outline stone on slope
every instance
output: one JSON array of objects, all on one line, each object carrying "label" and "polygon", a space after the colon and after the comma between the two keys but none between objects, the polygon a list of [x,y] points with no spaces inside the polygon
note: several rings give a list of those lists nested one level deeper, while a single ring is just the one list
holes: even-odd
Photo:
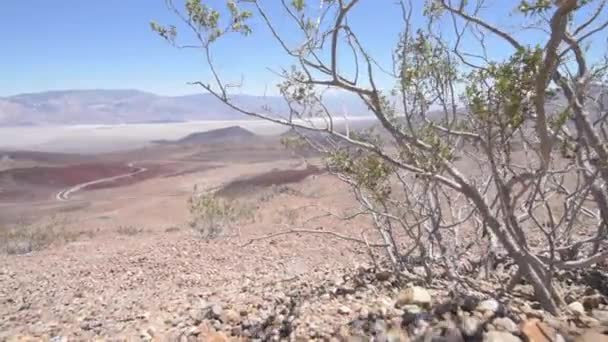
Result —
[{"label": "stone on slope", "polygon": [[529,342],[554,342],[563,341],[563,338],[552,328],[546,324],[537,319],[531,319],[521,323],[521,333],[526,337]]},{"label": "stone on slope", "polygon": [[409,336],[405,332],[400,329],[392,329],[387,332],[385,337],[385,341],[390,342],[408,342],[410,341]]},{"label": "stone on slope", "polygon": [[338,313],[342,315],[349,315],[351,313],[351,309],[349,307],[345,306],[340,306],[338,309]]},{"label": "stone on slope", "polygon": [[573,314],[583,316],[581,315],[585,315],[585,309],[582,303],[578,302],[573,302],[569,304],[568,303],[568,308]]},{"label": "stone on slope", "polygon": [[482,301],[477,305],[476,310],[482,313],[491,313],[495,314],[499,312],[501,308],[501,305],[497,300],[493,299],[489,299]]},{"label": "stone on slope", "polygon": [[576,338],[575,342],[608,342],[608,335],[597,332],[588,332]]},{"label": "stone on slope", "polygon": [[515,336],[512,334],[507,332],[497,331],[488,331],[484,336],[483,341],[486,342],[522,342],[522,341],[519,337]]},{"label": "stone on slope", "polygon": [[401,291],[398,296],[396,303],[396,307],[401,307],[405,305],[417,305],[425,307],[430,307],[432,300],[430,293],[424,288],[416,286],[412,286]]},{"label": "stone on slope", "polygon": [[461,320],[460,328],[462,332],[465,336],[470,337],[477,336],[481,332],[481,328],[482,324],[481,320],[476,317],[472,316],[464,316]]},{"label": "stone on slope", "polygon": [[593,309],[591,313],[592,317],[599,321],[602,325],[608,326],[608,311]]},{"label": "stone on slope", "polygon": [[497,330],[501,330],[506,331],[511,333],[515,333],[519,331],[519,329],[518,325],[509,318],[507,317],[500,317],[495,319],[494,319],[493,323]]}]

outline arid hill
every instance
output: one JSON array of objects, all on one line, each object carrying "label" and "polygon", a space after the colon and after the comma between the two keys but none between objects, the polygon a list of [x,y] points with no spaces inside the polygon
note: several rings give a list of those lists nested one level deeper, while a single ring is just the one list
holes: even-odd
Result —
[{"label": "arid hill", "polygon": [[253,141],[257,136],[253,133],[239,126],[231,126],[229,127],[223,128],[202,132],[198,132],[190,134],[180,139],[174,141],[160,140],[155,143],[181,145],[198,145],[219,144],[235,142]]}]

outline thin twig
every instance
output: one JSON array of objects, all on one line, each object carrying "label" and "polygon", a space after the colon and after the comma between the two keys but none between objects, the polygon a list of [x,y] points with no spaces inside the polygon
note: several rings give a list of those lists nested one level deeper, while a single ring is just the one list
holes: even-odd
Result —
[{"label": "thin twig", "polygon": [[366,243],[366,241],[329,231],[318,230],[308,229],[288,229],[290,230],[275,233],[251,239],[246,243],[239,247],[244,247],[249,245],[257,241],[264,240],[272,238],[279,236],[291,234],[297,234],[301,233],[306,234],[314,234],[329,235],[341,239],[348,241],[354,242],[365,245],[371,247],[380,248],[388,246],[384,244],[370,244]]}]

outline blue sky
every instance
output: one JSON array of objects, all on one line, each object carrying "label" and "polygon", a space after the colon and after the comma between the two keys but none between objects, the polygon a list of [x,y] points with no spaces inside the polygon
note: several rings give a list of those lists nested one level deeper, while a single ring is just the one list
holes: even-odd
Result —
[{"label": "blue sky", "polygon": [[[193,50],[176,50],[151,32],[148,24],[152,20],[169,24],[177,21],[173,14],[168,11],[163,0],[103,0],[99,1],[77,0],[3,0],[0,12],[2,51],[0,62],[0,96],[53,89],[94,88],[134,88],[168,95],[194,93],[199,89],[185,84],[189,81],[207,79],[208,75],[201,55]],[[277,78],[264,67],[287,63],[275,45],[263,42],[270,37],[258,21],[254,25],[255,34],[247,39],[238,39],[238,46],[233,48],[220,46],[215,58],[224,74],[239,80],[242,73],[246,76],[246,92],[262,93],[265,86],[271,87]],[[393,13],[374,9],[370,11],[358,11],[357,16],[362,14],[374,22],[382,22]],[[372,41],[376,47],[391,47],[396,36],[396,29]],[[283,16],[276,5],[279,0],[271,0],[269,9],[281,23]],[[210,3],[223,4],[222,0],[215,0]]]},{"label": "blue sky", "polygon": [[[0,40],[2,44],[0,59],[0,97],[19,93],[63,89],[88,88],[131,88],[169,95],[197,93],[197,88],[185,84],[189,81],[208,79],[209,75],[201,55],[193,50],[175,50],[151,32],[149,26],[150,19],[169,24],[176,22],[176,18],[166,8],[163,0],[103,0],[95,1],[73,0],[3,0],[0,9]],[[253,22],[254,35],[245,39],[231,39],[218,46],[215,57],[220,71],[230,79],[237,80],[245,76],[244,93],[261,93],[266,86],[272,88],[277,79],[266,67],[289,65],[276,44],[268,43],[269,34],[259,22]],[[393,0],[363,0],[350,19],[370,51],[388,58],[400,29],[399,12]],[[262,1],[285,35],[294,37],[295,29],[285,25],[286,20],[279,8],[278,0]],[[509,23],[509,14],[516,2],[499,0],[496,9],[487,15],[495,22]],[[497,47],[491,51],[498,55],[506,53],[504,48]],[[222,4],[224,0],[212,0],[208,3]],[[387,58],[380,58],[381,62],[389,63]],[[423,0],[413,0],[419,4]]]}]

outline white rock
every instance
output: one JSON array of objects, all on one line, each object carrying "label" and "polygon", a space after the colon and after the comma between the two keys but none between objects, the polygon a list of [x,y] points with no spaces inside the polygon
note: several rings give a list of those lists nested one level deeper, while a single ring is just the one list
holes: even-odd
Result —
[{"label": "white rock", "polygon": [[408,305],[404,305],[400,308],[403,310],[409,313],[415,314],[418,313],[422,312],[422,310],[419,305],[409,304]]},{"label": "white rock", "polygon": [[461,330],[465,336],[473,336],[477,335],[481,327],[481,322],[478,318],[471,316],[466,316],[462,318],[461,325]]},{"label": "white rock", "polygon": [[222,306],[218,304],[216,304],[211,307],[211,312],[212,318],[216,318],[217,319],[221,317],[223,310],[222,311]]},{"label": "white rock", "polygon": [[573,302],[568,305],[568,309],[573,313],[577,315],[585,315],[585,310],[583,304],[582,304],[579,302]]},{"label": "white rock", "polygon": [[600,322],[601,324],[608,325],[608,311],[594,309],[593,311],[592,309],[592,316]]},{"label": "white rock", "polygon": [[404,305],[411,305],[411,304],[423,306],[430,306],[432,299],[430,293],[424,288],[416,286],[412,286],[401,291],[398,296],[396,303],[397,306],[400,307]]},{"label": "white rock", "polygon": [[338,313],[343,315],[347,315],[351,313],[351,309],[350,308],[345,306],[342,306],[338,308]]},{"label": "white rock", "polygon": [[483,301],[482,301],[477,305],[476,310],[483,313],[488,312],[497,313],[500,308],[500,304],[497,300],[493,299],[488,299]]},{"label": "white rock", "polygon": [[502,318],[497,318],[493,321],[494,325],[499,329],[497,330],[503,330],[511,333],[515,333],[519,331],[519,329],[518,325],[509,318],[507,317],[500,317]]}]

